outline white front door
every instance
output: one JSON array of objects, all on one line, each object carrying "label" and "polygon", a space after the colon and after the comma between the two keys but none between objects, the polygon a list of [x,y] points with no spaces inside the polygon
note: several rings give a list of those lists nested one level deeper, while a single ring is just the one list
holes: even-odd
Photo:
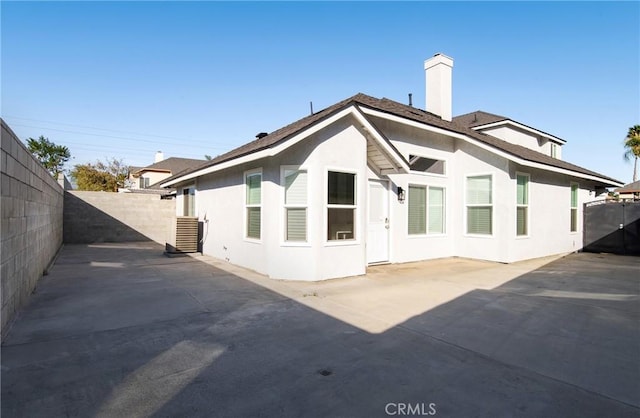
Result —
[{"label": "white front door", "polygon": [[388,181],[369,180],[368,207],[368,229],[366,246],[367,252],[367,263],[377,263],[389,261],[389,202]]}]

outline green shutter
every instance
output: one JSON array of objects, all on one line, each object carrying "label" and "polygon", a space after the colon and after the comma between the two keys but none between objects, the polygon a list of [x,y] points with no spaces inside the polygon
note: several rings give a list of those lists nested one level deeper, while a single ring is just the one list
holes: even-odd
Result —
[{"label": "green shutter", "polygon": [[287,224],[286,228],[286,241],[306,241],[306,208],[286,208],[286,220]]},{"label": "green shutter", "polygon": [[492,207],[467,207],[467,234],[485,234],[490,235],[492,232]]},{"label": "green shutter", "polygon": [[431,234],[440,234],[444,233],[444,189],[431,187],[430,186],[428,196],[428,206],[429,210],[428,213],[429,219],[428,232]]},{"label": "green shutter", "polygon": [[408,199],[408,234],[426,234],[426,187],[421,187],[409,186]]},{"label": "green shutter", "polygon": [[247,193],[246,202],[247,200],[247,205],[257,205],[261,204],[261,182],[262,174],[251,174],[246,177]]},{"label": "green shutter", "polygon": [[261,239],[261,208],[257,207],[247,207],[247,237],[250,238]]},{"label": "green shutter", "polygon": [[467,204],[492,204],[492,180],[490,174],[485,176],[469,177],[467,179]]}]

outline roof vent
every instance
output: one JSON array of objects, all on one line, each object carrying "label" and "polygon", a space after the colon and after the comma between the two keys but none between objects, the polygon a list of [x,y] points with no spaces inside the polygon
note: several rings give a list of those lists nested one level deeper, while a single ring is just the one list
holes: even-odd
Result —
[{"label": "roof vent", "polygon": [[268,136],[268,133],[264,132],[261,132],[257,134],[256,137],[258,139],[264,138],[264,137]]}]

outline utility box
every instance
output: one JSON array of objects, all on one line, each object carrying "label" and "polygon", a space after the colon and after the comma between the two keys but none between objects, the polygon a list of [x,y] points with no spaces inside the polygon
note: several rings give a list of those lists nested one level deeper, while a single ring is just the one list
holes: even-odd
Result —
[{"label": "utility box", "polygon": [[173,219],[173,223],[171,229],[171,236],[168,242],[167,241],[165,251],[170,254],[187,253],[194,253],[198,251],[198,238],[199,234],[198,221],[198,217],[178,216]]}]

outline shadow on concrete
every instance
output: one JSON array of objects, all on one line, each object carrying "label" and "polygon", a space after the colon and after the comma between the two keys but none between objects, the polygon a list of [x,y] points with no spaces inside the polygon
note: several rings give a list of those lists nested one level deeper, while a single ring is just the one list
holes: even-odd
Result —
[{"label": "shadow on concrete", "polygon": [[637,416],[640,411],[638,399],[638,303],[637,258],[578,254],[549,264],[494,289],[472,291],[376,335],[305,305],[307,297],[323,302],[321,293],[287,297],[256,284],[262,279],[259,275],[206,257],[165,258],[161,246],[154,243],[66,245],[50,275],[43,280],[28,309],[20,315],[2,348],[2,416],[191,416],[214,417],[275,416],[281,417],[322,416],[369,417],[395,415],[479,416]]},{"label": "shadow on concrete", "polygon": [[118,220],[92,205],[68,192],[64,192],[64,199],[63,242],[71,244],[86,243],[109,242],[129,242],[152,241],[150,238]]}]

